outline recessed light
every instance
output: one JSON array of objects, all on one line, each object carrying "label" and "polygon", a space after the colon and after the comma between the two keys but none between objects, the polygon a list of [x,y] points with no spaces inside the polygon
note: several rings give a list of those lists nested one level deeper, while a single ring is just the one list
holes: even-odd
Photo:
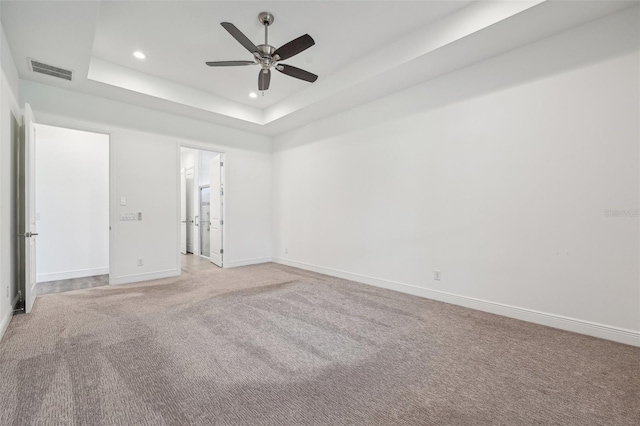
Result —
[{"label": "recessed light", "polygon": [[133,56],[134,56],[139,59],[145,59],[146,57],[146,56],[143,52],[139,51],[135,51],[134,53],[133,51]]},{"label": "recessed light", "polygon": [[250,98],[257,98],[258,94],[257,96],[257,93],[253,92],[250,92],[249,95]]}]

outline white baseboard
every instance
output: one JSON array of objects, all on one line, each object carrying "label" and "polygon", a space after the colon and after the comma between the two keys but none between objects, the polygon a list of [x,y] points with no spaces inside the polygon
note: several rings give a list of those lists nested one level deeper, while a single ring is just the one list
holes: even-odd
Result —
[{"label": "white baseboard", "polygon": [[1,341],[9,325],[13,315],[12,309],[4,315],[0,322],[0,341]]},{"label": "white baseboard", "polygon": [[180,269],[171,269],[169,270],[165,270],[147,273],[136,274],[128,275],[117,277],[109,276],[109,285],[119,285],[145,281],[164,278],[174,277],[180,275]]},{"label": "white baseboard", "polygon": [[109,274],[109,267],[104,267],[102,268],[84,269],[80,270],[66,271],[52,273],[42,274],[37,274],[36,281],[39,283],[69,279],[79,278],[92,276],[103,275]]},{"label": "white baseboard", "polygon": [[273,262],[349,280],[410,294],[504,316],[569,331],[640,347],[640,332],[636,331],[562,316],[509,305],[415,286],[403,283],[386,280],[368,276],[280,258],[272,258]]},{"label": "white baseboard", "polygon": [[231,268],[251,265],[264,263],[268,263],[272,261],[272,257],[264,257],[260,258],[253,258],[234,261],[224,262],[223,267],[226,268]]}]

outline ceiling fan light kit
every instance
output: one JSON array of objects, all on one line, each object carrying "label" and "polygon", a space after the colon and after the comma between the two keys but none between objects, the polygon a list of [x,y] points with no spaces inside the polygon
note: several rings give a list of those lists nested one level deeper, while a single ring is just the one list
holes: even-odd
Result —
[{"label": "ceiling fan light kit", "polygon": [[312,73],[290,65],[279,63],[282,60],[286,60],[313,46],[315,42],[312,37],[306,34],[295,39],[289,42],[277,49],[268,44],[268,28],[275,20],[274,15],[268,12],[261,12],[258,16],[259,22],[264,26],[265,32],[265,40],[264,44],[256,45],[252,42],[236,27],[231,23],[222,21],[221,25],[244,47],[254,56],[254,61],[218,61],[206,62],[206,65],[214,67],[257,65],[261,66],[258,77],[258,89],[263,92],[269,89],[272,68],[286,75],[299,79],[313,83],[317,80],[318,76]]}]

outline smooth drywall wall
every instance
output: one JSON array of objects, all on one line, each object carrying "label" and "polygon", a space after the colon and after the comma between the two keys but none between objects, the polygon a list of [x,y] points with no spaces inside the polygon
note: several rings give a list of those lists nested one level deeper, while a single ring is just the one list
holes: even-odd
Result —
[{"label": "smooth drywall wall", "polygon": [[[638,15],[628,11],[567,32],[284,135],[274,139],[274,255],[279,262],[628,343],[640,344],[639,225],[639,92]],[[435,270],[441,271],[441,280],[434,280]]]},{"label": "smooth drywall wall", "polygon": [[[32,105],[37,120],[44,124],[110,134],[111,198],[110,283],[124,283],[179,274],[179,192],[180,146],[223,152],[227,161],[226,174],[227,181],[225,235],[225,266],[234,266],[271,260],[271,142],[270,138],[148,109],[23,80],[20,87],[22,100]],[[142,213],[142,221],[119,221],[121,213],[138,213]],[[127,206],[121,206],[120,201],[124,196]]]},{"label": "smooth drywall wall", "polygon": [[17,252],[15,248],[17,240],[15,192],[17,185],[15,177],[16,169],[17,138],[22,119],[22,115],[18,103],[18,74],[11,53],[1,26],[0,27],[0,190],[0,339],[11,319],[18,288],[17,267]]},{"label": "smooth drywall wall", "polygon": [[[110,128],[112,142],[115,146],[112,152],[114,196],[117,202],[112,210],[111,223],[112,229],[111,252],[113,273],[110,278],[110,283],[122,283],[178,274],[180,268],[175,252],[179,242],[175,230],[179,221],[179,216],[176,208],[178,171],[177,167],[175,142],[168,138],[146,133]],[[121,214],[135,214],[136,219],[132,221],[121,221]]]},{"label": "smooth drywall wall", "polygon": [[107,274],[109,270],[109,135],[43,125],[36,125],[36,214],[38,234],[37,249],[37,282],[43,282]]}]

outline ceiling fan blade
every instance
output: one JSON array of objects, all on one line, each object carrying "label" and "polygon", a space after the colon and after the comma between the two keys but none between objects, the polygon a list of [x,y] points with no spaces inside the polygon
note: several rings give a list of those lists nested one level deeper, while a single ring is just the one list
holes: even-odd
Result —
[{"label": "ceiling fan blade", "polygon": [[273,54],[273,56],[279,56],[279,60],[284,60],[289,58],[300,53],[305,50],[313,46],[315,42],[312,37],[306,34],[287,43],[276,50]]},{"label": "ceiling fan blade", "polygon": [[296,67],[284,64],[278,64],[276,67],[277,70],[289,76],[313,83],[318,79],[318,76],[314,74]]},{"label": "ceiling fan blade", "polygon": [[241,44],[249,51],[255,55],[261,56],[259,49],[236,27],[232,23],[226,22],[222,22],[221,25]]},{"label": "ceiling fan blade", "polygon": [[213,67],[238,66],[250,65],[254,65],[257,63],[254,61],[213,61],[211,62],[206,62],[206,65]]},{"label": "ceiling fan blade", "polygon": [[267,70],[260,70],[258,80],[258,85],[259,91],[264,91],[269,89],[271,74],[270,69],[265,69]]}]

